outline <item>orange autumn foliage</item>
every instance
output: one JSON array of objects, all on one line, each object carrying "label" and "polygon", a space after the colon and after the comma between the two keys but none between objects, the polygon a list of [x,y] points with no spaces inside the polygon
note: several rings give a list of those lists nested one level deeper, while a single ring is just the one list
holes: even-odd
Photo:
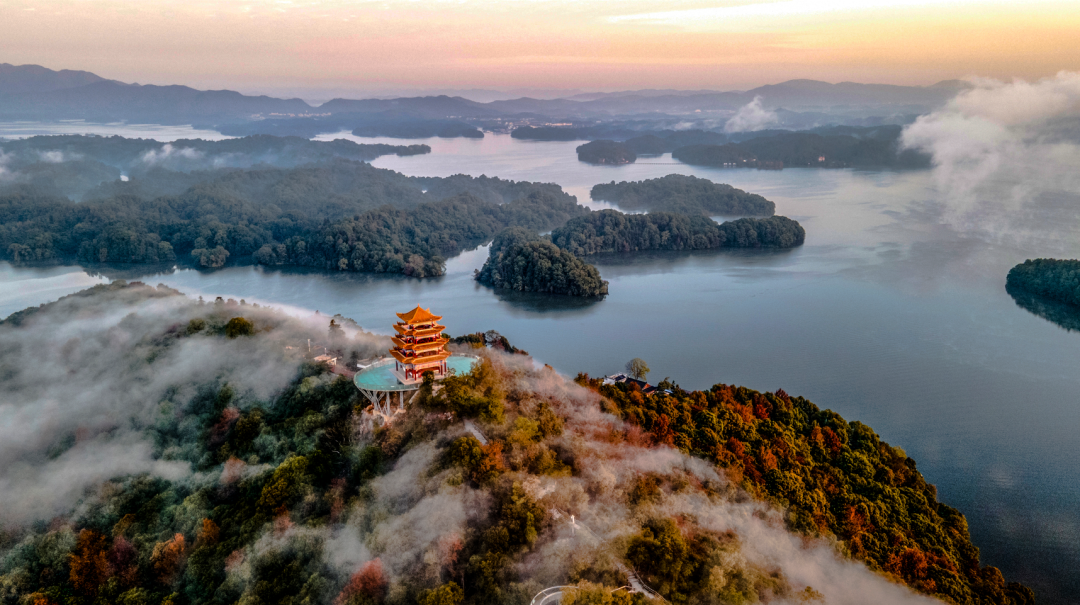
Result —
[{"label": "orange autumn foliage", "polygon": [[219,539],[220,529],[210,518],[203,518],[201,528],[196,538],[195,547],[216,545]]},{"label": "orange autumn foliage", "polygon": [[387,580],[383,571],[381,560],[377,558],[364,564],[353,576],[335,600],[333,605],[348,605],[366,600],[381,602],[385,595],[387,584]]},{"label": "orange autumn foliage", "polygon": [[482,456],[472,473],[472,479],[478,483],[482,483],[501,474],[506,468],[503,456],[503,444],[500,442],[494,442],[482,447]]},{"label": "orange autumn foliage", "polygon": [[183,564],[186,551],[186,546],[184,536],[177,532],[173,538],[167,541],[156,543],[151,556],[151,561],[156,575],[163,584],[172,584],[179,574]]},{"label": "orange autumn foliage", "polygon": [[105,536],[89,529],[83,529],[79,534],[74,552],[69,555],[70,580],[78,592],[89,595],[96,593],[98,587],[110,576],[112,571],[109,562],[109,547]]}]

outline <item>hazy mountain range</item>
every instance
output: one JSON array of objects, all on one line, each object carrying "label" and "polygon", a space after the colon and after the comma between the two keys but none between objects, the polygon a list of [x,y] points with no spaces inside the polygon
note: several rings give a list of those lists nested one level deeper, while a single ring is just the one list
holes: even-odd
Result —
[{"label": "hazy mountain range", "polygon": [[40,66],[0,64],[0,120],[29,120],[77,119],[175,124],[229,125],[250,130],[245,124],[257,121],[287,121],[293,131],[306,120],[310,130],[375,120],[462,120],[474,122],[488,120],[648,120],[685,117],[726,119],[755,100],[764,110],[822,115],[842,113],[853,117],[918,115],[939,106],[969,85],[961,81],[946,81],[930,86],[902,86],[845,82],[836,84],[810,80],[794,80],[743,91],[709,91],[647,90],[601,93],[583,93],[557,99],[523,98],[480,102],[459,96],[406,97],[390,99],[334,99],[315,107],[298,98],[287,99],[246,95],[230,90],[204,91],[181,85],[162,86],[133,84],[106,79],[89,72],[48,69]]}]

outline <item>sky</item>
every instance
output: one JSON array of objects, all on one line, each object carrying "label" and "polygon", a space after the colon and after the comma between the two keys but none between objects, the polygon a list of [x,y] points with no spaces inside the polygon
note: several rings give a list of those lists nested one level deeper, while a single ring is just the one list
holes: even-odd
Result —
[{"label": "sky", "polygon": [[379,92],[438,89],[511,88],[602,90],[657,88],[733,90],[796,78],[920,85],[970,76],[1037,79],[1080,67],[1080,0],[993,1],[891,0],[668,0],[663,2],[579,0],[290,0],[0,0],[0,62],[85,70],[127,82],[174,84],[277,94],[308,90]]}]

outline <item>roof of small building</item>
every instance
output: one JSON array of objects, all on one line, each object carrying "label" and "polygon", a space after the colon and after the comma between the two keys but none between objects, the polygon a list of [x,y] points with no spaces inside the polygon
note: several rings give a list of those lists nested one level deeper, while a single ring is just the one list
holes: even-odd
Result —
[{"label": "roof of small building", "polygon": [[396,314],[400,319],[406,323],[416,323],[441,320],[442,316],[437,316],[432,314],[429,309],[423,309],[418,305],[412,310],[405,313],[398,313]]},{"label": "roof of small building", "polygon": [[606,377],[603,384],[626,383],[636,384],[645,394],[653,394],[658,389],[644,381],[633,378],[624,373],[618,373]]}]

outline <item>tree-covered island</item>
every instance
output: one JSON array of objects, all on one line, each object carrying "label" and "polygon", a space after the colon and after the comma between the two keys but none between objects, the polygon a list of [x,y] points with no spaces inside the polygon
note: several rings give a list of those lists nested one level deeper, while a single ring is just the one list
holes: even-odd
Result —
[{"label": "tree-covered island", "polygon": [[621,165],[636,162],[636,154],[624,144],[609,140],[598,140],[581,145],[576,148],[579,161],[599,165]]},{"label": "tree-covered island", "polygon": [[[545,232],[587,211],[557,185],[458,175],[447,177],[409,177],[344,157],[395,152],[410,153],[412,148],[358,145],[347,141],[317,142],[263,136],[219,142],[188,141],[169,144],[113,137],[42,137],[2,143],[10,176],[0,187],[0,257],[15,263],[183,263],[210,269],[233,263],[306,266],[327,270],[402,273],[419,277],[442,274],[444,259],[490,239],[509,225]],[[299,158],[318,159],[317,163],[291,165]],[[60,172],[78,177],[55,179]],[[272,158],[277,166],[265,165]]]},{"label": "tree-covered island", "polygon": [[772,216],[775,211],[775,204],[760,195],[746,192],[726,184],[715,183],[707,179],[691,176],[672,174],[664,177],[634,182],[614,182],[597,184],[591,190],[591,198],[615,203],[624,210],[654,212],[661,211],[714,216]]},{"label": "tree-covered island", "polygon": [[1007,275],[1006,288],[1019,290],[1078,307],[1077,311],[1080,312],[1080,260],[1064,260],[1044,258],[1026,260],[1012,268]]},{"label": "tree-covered island", "polygon": [[706,216],[661,212],[642,214],[625,214],[612,210],[603,210],[572,219],[551,233],[552,243],[579,256],[608,253],[625,253],[652,250],[699,250],[719,248],[789,248],[804,244],[805,231],[798,222],[783,216],[774,216],[766,218],[743,218],[718,224]]},{"label": "tree-covered island", "polygon": [[673,158],[688,164],[713,167],[754,168],[812,167],[829,168],[862,167],[924,168],[929,166],[929,158],[920,152],[901,148],[899,142],[899,127],[874,130],[866,136],[858,137],[847,134],[824,134],[805,132],[790,132],[758,137],[742,141],[723,144],[697,144],[676,148],[672,153]]},{"label": "tree-covered island", "polygon": [[598,270],[583,259],[596,254],[623,254],[656,250],[678,251],[723,248],[790,248],[804,244],[805,231],[798,222],[786,217],[744,218],[718,224],[707,216],[662,212],[629,215],[613,210],[601,210],[572,218],[543,238],[526,229],[510,228],[496,236],[489,250],[489,258],[475,276],[479,282],[498,288],[507,288],[519,291],[591,296],[607,294],[607,282],[601,280]]},{"label": "tree-covered island", "polygon": [[608,282],[601,279],[597,269],[569,252],[560,248],[529,230],[519,227],[513,227],[500,232],[492,242],[487,260],[475,277],[478,282],[498,289],[588,297],[602,296],[608,294]]}]

